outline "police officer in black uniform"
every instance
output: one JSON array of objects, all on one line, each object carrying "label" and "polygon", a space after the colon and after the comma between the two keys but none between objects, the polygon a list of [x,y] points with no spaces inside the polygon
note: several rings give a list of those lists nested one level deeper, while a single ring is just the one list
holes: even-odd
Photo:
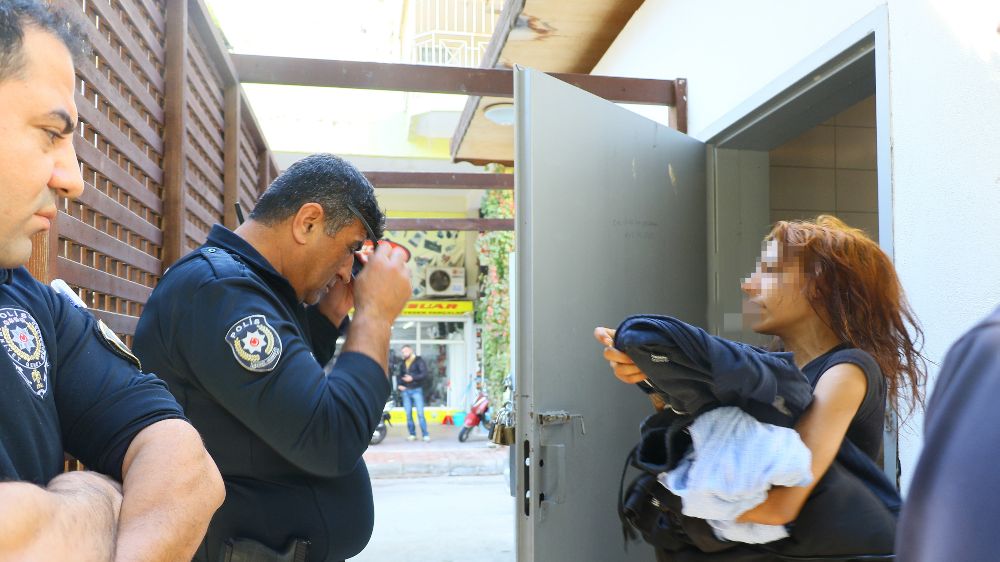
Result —
[{"label": "police officer in black uniform", "polygon": [[[84,44],[66,27],[66,19],[39,1],[0,0],[0,369],[0,560],[139,560],[182,560],[192,555],[224,493],[221,478],[195,430],[185,421],[181,410],[161,381],[140,371],[133,355],[90,315],[30,276],[23,266],[32,254],[31,236],[47,229],[57,214],[56,197],[79,197],[84,187],[72,142],[77,118],[73,53],[82,53]],[[64,450],[81,460],[90,470],[63,474]]]},{"label": "police officer in black uniform", "polygon": [[[227,499],[216,515],[196,559],[214,561],[251,552],[265,560],[291,560],[306,551],[308,561],[344,560],[363,550],[373,528],[373,503],[368,473],[362,458],[391,389],[386,376],[391,325],[411,294],[404,251],[380,243],[352,282],[352,263],[366,240],[379,240],[384,220],[369,181],[349,163],[332,155],[317,154],[296,162],[272,183],[258,201],[248,220],[233,232],[216,224],[204,245],[173,265],[150,297],[136,330],[136,355],[166,380],[219,465],[227,487]],[[328,375],[322,367],[333,357],[336,339],[346,333],[343,349]],[[349,321],[346,314],[353,307],[356,312]]]}]

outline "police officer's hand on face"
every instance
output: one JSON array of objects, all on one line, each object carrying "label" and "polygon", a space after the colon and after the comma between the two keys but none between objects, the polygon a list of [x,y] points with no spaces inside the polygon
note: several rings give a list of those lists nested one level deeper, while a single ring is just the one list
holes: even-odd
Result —
[{"label": "police officer's hand on face", "polygon": [[316,305],[320,312],[335,326],[340,326],[347,315],[354,306],[354,284],[345,282],[338,278],[332,286],[328,287],[328,291],[324,294]]},{"label": "police officer's hand on face", "polygon": [[412,293],[409,270],[406,265],[406,251],[381,242],[372,255],[367,256],[366,265],[353,281],[353,298],[356,311],[355,317],[367,316],[374,320],[383,320],[390,324],[400,314]]},{"label": "police officer's hand on face", "polygon": [[615,376],[623,382],[631,384],[642,382],[648,378],[628,355],[618,350],[613,347],[614,338],[616,330],[603,327],[597,327],[594,332],[594,336],[597,341],[605,346],[603,354],[604,358],[608,361]]}]

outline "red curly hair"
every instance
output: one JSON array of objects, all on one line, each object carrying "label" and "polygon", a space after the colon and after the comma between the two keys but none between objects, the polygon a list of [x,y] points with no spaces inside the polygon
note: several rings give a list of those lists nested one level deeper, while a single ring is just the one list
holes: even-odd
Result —
[{"label": "red curly hair", "polygon": [[887,382],[888,393],[892,406],[897,409],[904,387],[907,391],[910,409],[923,402],[923,391],[926,380],[926,363],[917,348],[923,344],[923,333],[907,301],[892,262],[879,246],[860,229],[852,228],[833,216],[821,215],[814,221],[778,221],[765,239],[777,241],[782,255],[797,256],[803,265],[809,299],[814,309],[840,339],[871,354],[878,364]]}]

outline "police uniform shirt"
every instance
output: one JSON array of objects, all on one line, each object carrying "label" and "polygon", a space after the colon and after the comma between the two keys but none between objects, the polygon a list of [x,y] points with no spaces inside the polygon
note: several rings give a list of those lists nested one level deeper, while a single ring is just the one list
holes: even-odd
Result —
[{"label": "police uniform shirt", "polygon": [[1000,307],[954,343],[945,357],[926,408],[923,450],[915,469],[901,517],[897,543],[897,559],[906,562],[981,561],[997,560],[1000,552],[1000,496],[996,493],[1000,485]]},{"label": "police uniform shirt", "polygon": [[197,560],[217,560],[223,543],[230,538],[251,538],[279,551],[294,537],[312,542],[308,561],[343,560],[360,552],[368,542],[374,523],[371,484],[362,458],[391,389],[383,370],[372,358],[360,353],[342,352],[329,375],[322,367],[333,355],[338,330],[315,309],[301,305],[292,286],[248,243],[228,229],[214,226],[205,245],[174,264],[153,292],[137,327],[134,349],[143,362],[163,377],[204,439],[226,482],[227,500],[214,517]]},{"label": "police uniform shirt", "polygon": [[73,455],[89,468],[120,480],[123,458],[135,435],[151,424],[170,418],[183,419],[183,413],[162,382],[152,375],[144,374],[129,359],[127,350],[117,348],[107,340],[93,316],[74,307],[68,300],[34,279],[23,267],[14,270],[0,269],[0,481],[25,481],[45,485],[63,470],[64,451]]}]

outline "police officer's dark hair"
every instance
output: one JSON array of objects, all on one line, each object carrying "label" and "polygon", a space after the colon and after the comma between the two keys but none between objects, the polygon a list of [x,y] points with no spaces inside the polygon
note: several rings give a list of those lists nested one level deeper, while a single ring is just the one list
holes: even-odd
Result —
[{"label": "police officer's dark hair", "polygon": [[63,11],[48,6],[45,2],[37,0],[0,0],[0,82],[19,75],[24,69],[26,61],[22,47],[26,30],[31,27],[50,33],[60,39],[74,58],[74,63],[80,63],[90,51],[82,36]]},{"label": "police officer's dark hair", "polygon": [[335,155],[322,153],[308,156],[296,162],[276,178],[260,197],[250,215],[251,219],[266,225],[275,225],[295,215],[304,204],[318,203],[324,209],[326,233],[332,235],[357,219],[350,207],[355,208],[372,229],[377,238],[382,238],[385,216],[378,206],[373,186],[363,174],[347,161]]}]

